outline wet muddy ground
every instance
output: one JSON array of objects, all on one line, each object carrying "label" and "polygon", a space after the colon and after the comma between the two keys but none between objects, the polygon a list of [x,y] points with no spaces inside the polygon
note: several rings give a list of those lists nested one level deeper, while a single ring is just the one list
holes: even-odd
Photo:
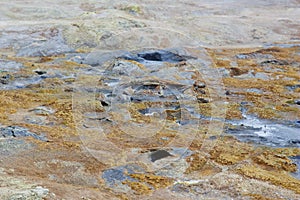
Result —
[{"label": "wet muddy ground", "polygon": [[300,199],[300,133],[300,62],[299,1],[213,1],[110,1],[106,3],[91,0],[87,1],[5,1],[0,2],[0,173],[0,199],[253,199]]}]

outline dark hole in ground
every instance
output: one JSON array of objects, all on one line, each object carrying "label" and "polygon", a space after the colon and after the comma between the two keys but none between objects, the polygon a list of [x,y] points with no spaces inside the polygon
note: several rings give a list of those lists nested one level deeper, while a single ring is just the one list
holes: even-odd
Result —
[{"label": "dark hole in ground", "polygon": [[41,75],[48,73],[45,71],[35,71],[36,74]]},{"label": "dark hole in ground", "polygon": [[172,156],[170,153],[164,150],[158,150],[156,151],[152,153],[151,152],[150,158],[151,156],[151,161],[154,162],[157,160],[159,160],[169,156]]},{"label": "dark hole in ground", "polygon": [[163,61],[160,53],[156,52],[151,53],[139,54],[138,53],[139,57],[141,57],[145,59],[145,60],[156,61]]},{"label": "dark hole in ground", "polygon": [[142,109],[138,110],[140,113],[144,115],[150,112],[149,108],[145,108],[147,109]]},{"label": "dark hole in ground", "polygon": [[149,61],[162,62],[176,63],[186,61],[190,59],[197,59],[196,57],[185,55],[181,55],[174,53],[170,51],[164,50],[146,50],[139,53],[135,52],[136,53],[127,53],[117,57],[118,58],[119,58],[127,60],[131,60],[136,61],[141,63],[145,61]]},{"label": "dark hole in ground", "polygon": [[262,66],[270,64],[273,65],[280,65],[280,66],[284,65],[288,65],[289,63],[287,61],[283,60],[278,60],[272,59],[274,60],[268,60],[261,62],[261,64]]},{"label": "dark hole in ground", "polygon": [[189,59],[195,59],[194,57],[181,55],[176,54],[169,51],[161,50],[157,50],[159,51],[148,51],[137,54],[138,56],[139,57],[144,59],[145,60],[151,61],[168,62],[179,62],[186,61]]},{"label": "dark hole in ground", "polygon": [[100,100],[101,105],[104,106],[109,106],[109,103],[106,102],[102,100]]}]

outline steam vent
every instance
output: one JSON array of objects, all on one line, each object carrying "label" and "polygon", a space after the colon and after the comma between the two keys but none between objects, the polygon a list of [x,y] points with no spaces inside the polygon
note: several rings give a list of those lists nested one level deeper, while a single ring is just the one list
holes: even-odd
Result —
[{"label": "steam vent", "polygon": [[300,200],[300,0],[232,0],[228,1],[210,0],[131,0],[109,1],[87,0],[0,0],[0,200],[257,200]]}]

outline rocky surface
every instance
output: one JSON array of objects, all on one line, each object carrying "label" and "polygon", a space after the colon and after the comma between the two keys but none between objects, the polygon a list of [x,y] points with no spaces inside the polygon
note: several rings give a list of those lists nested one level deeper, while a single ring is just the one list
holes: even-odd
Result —
[{"label": "rocky surface", "polygon": [[299,1],[224,1],[121,1],[102,2],[98,1],[12,1],[2,0],[0,4],[0,168],[0,199],[188,199],[300,199],[299,161],[300,151],[300,109],[299,105],[300,79],[300,64]]}]

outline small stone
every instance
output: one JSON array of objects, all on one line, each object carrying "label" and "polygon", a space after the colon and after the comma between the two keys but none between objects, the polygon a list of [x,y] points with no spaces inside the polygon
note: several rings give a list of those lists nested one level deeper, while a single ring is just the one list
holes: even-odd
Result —
[{"label": "small stone", "polygon": [[38,106],[40,107],[37,107],[28,111],[33,112],[37,115],[49,115],[54,113],[53,109],[52,109],[48,107],[42,106]]},{"label": "small stone", "polygon": [[3,76],[0,78],[0,83],[4,84],[8,84],[13,78],[10,74],[7,74]]},{"label": "small stone", "polygon": [[68,87],[63,90],[66,92],[75,92],[75,88]]},{"label": "small stone", "polygon": [[122,60],[118,60],[110,66],[107,70],[107,73],[111,74],[122,75],[129,76],[138,75],[142,75],[144,72],[139,66],[133,63],[126,61]]},{"label": "small stone", "polygon": [[291,144],[300,144],[300,140],[294,139],[292,140],[287,141]]},{"label": "small stone", "polygon": [[250,88],[246,90],[247,92],[252,93],[261,94],[264,92],[260,89],[254,88]]},{"label": "small stone", "polygon": [[65,80],[63,81],[69,84],[73,83],[73,81],[74,83],[76,79],[74,78],[66,78],[62,80]]},{"label": "small stone", "polygon": [[37,188],[30,190],[33,192],[34,192],[37,196],[42,198],[47,196],[49,192],[49,190],[40,186],[35,187]]},{"label": "small stone", "polygon": [[209,100],[203,98],[199,98],[197,99],[199,103],[209,103]]},{"label": "small stone", "polygon": [[24,116],[24,120],[26,123],[33,124],[41,125],[45,124],[45,122],[46,118],[43,116],[35,116],[37,117],[31,116],[26,116],[25,118]]},{"label": "small stone", "polygon": [[298,105],[300,105],[300,99],[296,100],[293,102]]},{"label": "small stone", "polygon": [[170,139],[167,137],[162,137],[161,140],[168,141]]},{"label": "small stone", "polygon": [[205,88],[206,87],[205,83],[199,82],[197,81],[193,84],[194,88]]},{"label": "small stone", "polygon": [[248,53],[240,54],[236,55],[236,58],[239,59],[273,59],[273,56],[271,54],[261,53],[259,52],[261,52],[259,49],[259,51]]},{"label": "small stone", "polygon": [[261,62],[262,67],[263,66],[266,65],[280,65],[280,66],[284,65],[288,65],[289,63],[287,61],[283,60],[279,60],[271,59],[272,60],[268,60]]},{"label": "small stone", "polygon": [[243,74],[248,73],[248,69],[244,69],[233,67],[231,67],[230,70],[230,75],[233,76],[239,76]]},{"label": "small stone", "polygon": [[249,59],[250,56],[246,54],[239,54],[235,56],[237,57],[235,58],[240,59]]},{"label": "small stone", "polygon": [[217,138],[217,136],[210,136],[209,139],[212,140],[216,140]]}]

